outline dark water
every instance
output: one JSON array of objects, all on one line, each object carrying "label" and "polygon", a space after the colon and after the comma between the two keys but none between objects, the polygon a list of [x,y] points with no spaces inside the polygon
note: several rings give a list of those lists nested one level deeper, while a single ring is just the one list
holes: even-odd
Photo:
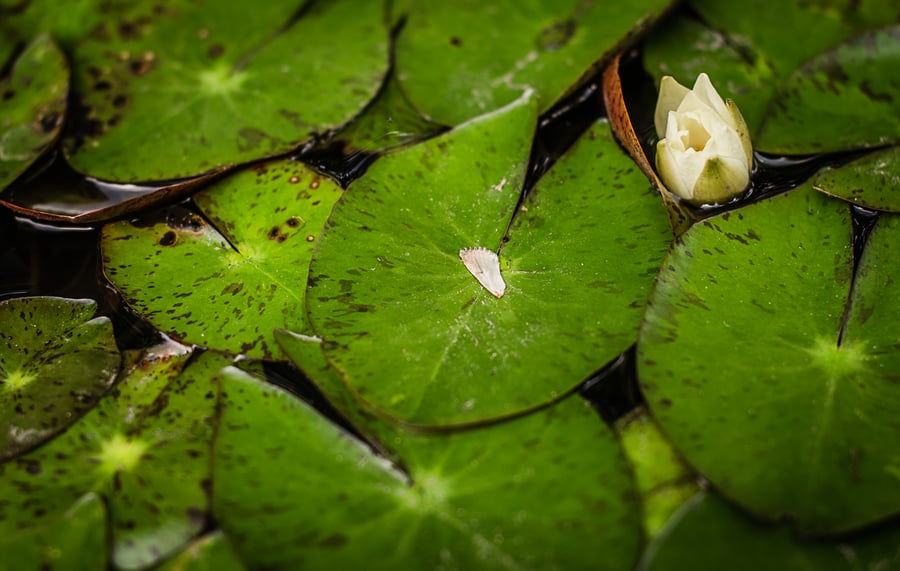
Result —
[{"label": "dark water", "polygon": [[[34,222],[0,208],[0,299],[40,295],[95,299],[100,313],[112,319],[119,345],[123,349],[143,348],[163,339],[156,330],[126,306],[103,276],[99,256],[99,232],[97,227],[77,227]],[[604,114],[599,74],[541,117],[535,139],[523,197],[585,130]],[[857,157],[859,153],[797,157],[776,157],[757,153],[751,187],[744,197],[724,206],[701,210],[704,217],[795,188],[822,167],[842,164]],[[573,379],[573,384],[582,383],[579,393],[594,404],[603,417],[610,422],[631,411],[642,402],[635,375],[635,352],[633,347],[586,379]],[[81,177],[57,158],[36,166],[11,190],[3,194],[25,193],[64,184],[101,206],[148,189],[132,185],[111,185]],[[650,76],[642,69],[640,51],[634,50],[623,57],[621,73],[626,102],[645,151],[651,154],[655,141],[652,119],[657,91]],[[363,153],[344,154],[339,140],[299,148],[296,156],[311,166],[338,180],[344,187],[362,174],[378,155]],[[298,395],[329,417],[348,427],[318,391],[297,368],[285,364],[271,364],[266,367],[268,379]],[[861,250],[869,231],[877,219],[877,213],[853,207],[854,245],[857,255]]]}]

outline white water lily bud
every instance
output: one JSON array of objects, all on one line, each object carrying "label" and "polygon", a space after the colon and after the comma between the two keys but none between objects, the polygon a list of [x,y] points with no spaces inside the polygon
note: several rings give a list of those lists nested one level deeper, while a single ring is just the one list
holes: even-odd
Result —
[{"label": "white water lily bud", "polygon": [[748,186],[752,164],[752,150],[747,125],[733,100],[723,101],[705,73],[700,73],[692,89],[688,89],[669,76],[662,77],[655,115],[655,128],[660,139],[657,145],[656,163],[659,176],[668,189],[681,198],[694,204],[722,203],[745,190]]}]

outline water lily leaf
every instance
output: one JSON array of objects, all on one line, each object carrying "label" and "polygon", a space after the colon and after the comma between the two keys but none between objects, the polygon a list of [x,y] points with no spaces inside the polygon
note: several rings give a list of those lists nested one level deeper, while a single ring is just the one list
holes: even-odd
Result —
[{"label": "water lily leaf", "polygon": [[105,19],[122,12],[124,8],[134,4],[133,0],[69,0],[64,7],[55,2],[38,0],[1,0],[0,5],[0,54],[5,54],[9,48],[27,41],[40,33],[49,33],[67,50],[73,47],[75,43],[90,32]]},{"label": "water lily leaf", "polygon": [[182,208],[169,210],[164,220],[153,222],[116,222],[103,227],[101,244],[105,274],[133,307],[156,327],[179,341],[267,359],[278,353],[273,336],[274,328],[284,328],[309,333],[304,310],[305,288],[309,260],[319,232],[341,192],[339,185],[292,160],[270,162],[238,173],[193,196],[207,221]]},{"label": "water lily leaf", "polygon": [[656,20],[673,3],[668,0],[645,0],[617,3],[586,3],[575,0],[550,3],[533,0],[522,2],[495,0],[457,3],[415,2],[410,9],[407,21],[396,42],[396,69],[403,89],[415,106],[437,123],[457,125],[471,118],[507,105],[529,88],[537,91],[542,112],[576,86],[580,79],[595,71]]},{"label": "water lily leaf", "polygon": [[0,567],[4,571],[48,569],[56,571],[81,571],[89,569],[106,569],[108,556],[106,529],[106,515],[103,503],[96,494],[90,493],[82,497],[61,517],[38,528],[3,536],[0,540],[0,550],[3,554]]},{"label": "water lily leaf", "polygon": [[[86,492],[94,491],[103,496],[108,507],[112,533],[112,560],[119,569],[135,569],[147,567],[180,550],[207,525],[207,491],[210,484],[210,449],[218,391],[214,374],[230,361],[213,353],[204,353],[175,378],[185,359],[184,355],[146,361],[140,364],[116,386],[116,391],[66,432],[40,448],[0,466],[0,501],[6,506],[0,517],[0,532],[32,528],[68,507]],[[148,391],[158,393],[150,408],[144,407]]]},{"label": "water lily leaf", "polygon": [[[560,397],[634,342],[644,300],[670,237],[665,214],[645,178],[616,144],[605,121],[598,124],[538,185],[506,233],[519,196],[535,119],[534,99],[526,98],[492,115],[475,120],[441,137],[380,159],[337,203],[310,266],[308,304],[311,323],[325,342],[326,355],[356,393],[385,414],[406,423],[435,426],[459,425],[519,413]],[[499,300],[480,285],[460,260],[460,250],[469,247],[500,248],[500,265],[507,292]]]},{"label": "water lily leaf", "polygon": [[57,140],[64,120],[69,86],[69,70],[65,57],[49,35],[41,35],[31,42],[16,60],[8,76],[0,81],[0,98],[3,102],[0,112],[0,191],[20,175]]},{"label": "water lily leaf", "polygon": [[188,548],[159,567],[157,571],[244,571],[245,567],[238,558],[227,539],[222,532],[219,531],[205,536],[191,544]]},{"label": "water lily leaf", "polygon": [[407,476],[330,423],[299,400],[232,367],[223,373],[223,408],[215,449],[214,505],[217,519],[248,565],[255,568],[352,569],[431,569],[443,567],[466,569],[559,568],[627,569],[631,566],[639,540],[638,522],[630,494],[630,480],[616,440],[585,401],[572,397],[544,411],[498,425],[451,434],[409,435],[404,445]]},{"label": "water lily leaf", "polygon": [[[834,533],[855,529],[900,512],[899,462],[894,444],[900,437],[900,423],[895,412],[900,405],[900,338],[895,327],[900,287],[893,279],[900,267],[896,245],[900,223],[896,216],[883,215],[872,232],[853,280],[850,215],[847,204],[816,193],[809,184],[785,195],[703,221],[686,232],[667,258],[649,303],[638,346],[639,379],[656,418],[687,461],[724,494],[759,515],[774,519],[788,513],[805,532]],[[848,299],[851,307],[846,322],[842,321]]]},{"label": "water lily leaf", "polygon": [[894,72],[900,65],[900,25],[862,34],[816,57],[799,67],[782,85],[760,130],[756,143],[762,149],[778,153],[810,153],[879,146],[900,141],[900,80]]},{"label": "water lily leaf", "polygon": [[37,446],[65,429],[90,409],[115,380],[121,362],[110,321],[106,317],[91,318],[97,306],[93,301],[43,297],[8,299],[0,303],[0,451],[0,460],[7,459]]},{"label": "water lily leaf", "polygon": [[[708,73],[723,95],[735,99],[749,125],[754,145],[760,151],[783,153],[811,153],[881,145],[898,139],[897,108],[891,71],[897,64],[897,34],[895,30],[900,13],[894,2],[879,0],[862,4],[853,1],[813,2],[790,0],[781,3],[775,11],[768,0],[751,0],[736,11],[725,4],[707,0],[692,2],[710,28],[684,17],[672,20],[648,41],[646,48],[647,69],[658,79],[663,75],[672,75],[684,84],[692,84],[699,71]],[[804,42],[796,41],[795,30],[804,30]]]},{"label": "water lily leaf", "polygon": [[388,35],[381,2],[345,0],[311,3],[295,14],[305,3],[292,0],[255,4],[239,3],[204,5],[182,0],[157,11],[153,2],[140,3],[129,15],[106,22],[103,29],[78,46],[75,56],[74,80],[81,110],[76,127],[66,136],[68,160],[79,171],[101,179],[128,182],[185,178],[229,165],[285,153],[317,134],[339,127],[355,116],[376,93],[388,68]]},{"label": "water lily leaf", "polygon": [[727,569],[737,571],[756,571],[760,569],[777,569],[783,571],[853,571],[861,569],[891,569],[900,564],[900,552],[896,549],[900,541],[900,527],[895,525],[858,539],[829,543],[819,541],[805,542],[792,538],[786,529],[765,525],[746,516],[712,492],[700,492],[672,520],[660,536],[648,546],[637,571],[684,571],[700,569]]},{"label": "water lily leaf", "polygon": [[346,142],[345,152],[377,152],[418,141],[439,133],[443,127],[426,119],[413,107],[400,87],[395,74],[391,73],[377,96],[366,110],[335,136],[336,140]]},{"label": "water lily leaf", "polygon": [[698,491],[696,477],[680,458],[678,453],[666,439],[655,421],[649,415],[644,407],[640,407],[617,421],[615,427],[634,474],[635,483],[642,503],[644,535],[651,540],[657,535],[675,511]]},{"label": "water lily leaf", "polygon": [[814,179],[814,187],[818,190],[870,209],[895,212],[900,212],[900,195],[896,192],[900,185],[900,147],[894,147],[872,153],[841,167],[823,169]]}]

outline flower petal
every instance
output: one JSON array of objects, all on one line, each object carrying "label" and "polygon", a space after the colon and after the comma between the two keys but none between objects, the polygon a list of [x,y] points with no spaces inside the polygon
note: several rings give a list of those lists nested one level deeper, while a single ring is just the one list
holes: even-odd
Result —
[{"label": "flower petal", "polygon": [[707,74],[702,72],[696,79],[693,89],[693,93],[716,113],[720,118],[728,123],[732,128],[736,128],[737,126],[732,115],[728,110],[722,98],[712,84]]},{"label": "flower petal", "polygon": [[661,138],[666,131],[668,114],[678,108],[684,98],[690,91],[687,87],[683,86],[670,76],[664,76],[660,83],[660,89],[654,116],[655,125],[657,136]]}]

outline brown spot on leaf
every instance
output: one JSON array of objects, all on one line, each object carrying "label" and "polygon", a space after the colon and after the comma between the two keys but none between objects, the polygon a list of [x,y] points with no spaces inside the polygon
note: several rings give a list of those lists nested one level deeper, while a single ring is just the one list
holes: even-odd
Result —
[{"label": "brown spot on leaf", "polygon": [[177,239],[177,234],[173,231],[169,231],[165,232],[159,241],[159,245],[164,246],[170,246],[176,243]]}]

